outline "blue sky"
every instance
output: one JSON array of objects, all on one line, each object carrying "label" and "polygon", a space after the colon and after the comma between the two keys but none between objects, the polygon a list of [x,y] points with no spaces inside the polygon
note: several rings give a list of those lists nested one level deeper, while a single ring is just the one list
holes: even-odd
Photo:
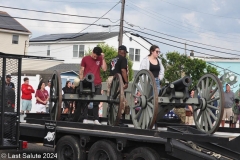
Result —
[{"label": "blue sky", "polygon": [[[142,28],[146,28],[177,37],[206,44],[234,50],[240,50],[240,9],[239,11],[240,1],[234,0],[183,0],[179,1],[169,0],[126,0],[125,19],[128,23],[132,24],[136,27],[132,27],[125,23],[124,26],[139,30],[138,25]],[[14,7],[39,10],[72,14],[92,16],[101,16],[117,3],[117,0],[27,0],[0,0],[0,5]],[[87,26],[81,25],[66,24],[43,22],[23,20],[17,19],[21,23],[32,32],[32,37],[36,37],[44,34],[61,33],[70,33],[79,32]],[[39,13],[0,8],[0,10],[8,12],[11,16],[15,16],[33,18],[75,22],[86,23],[92,23],[97,19],[90,19],[73,17],[56,15]],[[183,43],[187,42],[187,49],[222,57],[235,57],[239,58],[240,56],[232,56],[225,54],[205,50],[194,47],[188,46],[188,44],[235,54],[240,55],[240,52],[221,49],[193,43],[183,40],[170,37],[144,29],[141,31],[165,38],[178,41]],[[105,16],[114,21],[119,20],[120,16],[121,5],[120,4]],[[152,42],[160,46],[162,53],[165,53],[169,51],[177,51],[184,54],[184,50],[176,48],[156,42]],[[152,37],[139,33],[143,36],[146,36],[153,39],[184,48],[184,44],[180,44],[160,38]],[[85,31],[88,32],[109,31],[109,29],[95,26],[92,26]],[[117,23],[112,23],[107,20],[99,20],[97,24],[119,24]],[[118,31],[118,27],[112,27],[110,31]],[[196,54],[194,55],[205,56],[202,54]]]}]

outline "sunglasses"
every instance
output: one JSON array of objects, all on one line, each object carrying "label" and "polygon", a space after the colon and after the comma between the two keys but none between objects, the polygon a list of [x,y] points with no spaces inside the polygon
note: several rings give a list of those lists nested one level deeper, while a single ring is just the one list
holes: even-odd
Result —
[{"label": "sunglasses", "polygon": [[159,54],[160,53],[162,52],[159,51],[154,51]]}]

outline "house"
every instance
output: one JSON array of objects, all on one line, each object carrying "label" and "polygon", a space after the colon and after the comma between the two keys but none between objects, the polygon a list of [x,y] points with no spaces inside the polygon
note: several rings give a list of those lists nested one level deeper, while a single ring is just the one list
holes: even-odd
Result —
[{"label": "house", "polygon": [[29,36],[31,33],[31,32],[16,20],[10,16],[7,12],[0,11],[0,52],[12,54],[18,54],[23,55],[27,52],[28,48]]},{"label": "house", "polygon": [[[92,49],[97,45],[103,43],[113,47],[117,49],[118,47],[118,32],[93,32],[91,33],[75,33],[53,34],[45,35],[31,39],[30,40],[29,50],[27,54],[37,56],[48,56],[55,57],[58,59],[65,59],[64,63],[80,64],[82,58],[86,53],[88,51]],[[140,63],[143,58],[148,55],[149,51],[148,50],[152,44],[145,39],[140,36],[133,35],[129,33],[125,33],[123,37],[123,43],[127,48],[129,52],[129,56],[133,62],[133,70],[139,70]]]}]

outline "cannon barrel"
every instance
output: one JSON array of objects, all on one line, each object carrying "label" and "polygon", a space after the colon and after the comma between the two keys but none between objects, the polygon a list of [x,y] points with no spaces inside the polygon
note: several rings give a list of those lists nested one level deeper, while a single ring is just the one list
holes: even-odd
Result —
[{"label": "cannon barrel", "polygon": [[184,87],[189,87],[192,83],[192,79],[188,76],[186,76],[173,82],[171,83],[174,85],[175,91],[182,91],[186,88]]},{"label": "cannon barrel", "polygon": [[88,75],[87,73],[85,77],[80,83],[80,94],[91,94],[95,93],[94,80],[95,78],[93,74],[92,73],[88,73]]},{"label": "cannon barrel", "polygon": [[84,85],[86,83],[93,83],[95,78],[93,74],[92,73],[88,73],[88,75],[87,73],[84,79],[83,80]]}]

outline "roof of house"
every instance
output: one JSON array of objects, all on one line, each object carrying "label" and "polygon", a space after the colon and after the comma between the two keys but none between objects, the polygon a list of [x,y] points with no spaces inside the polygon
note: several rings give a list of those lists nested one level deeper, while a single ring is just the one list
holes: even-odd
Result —
[{"label": "roof of house", "polygon": [[80,63],[73,64],[67,63],[62,63],[64,64],[60,64],[49,68],[43,71],[48,72],[53,72],[55,70],[59,71],[60,73],[68,71],[74,71],[78,73],[80,68]]},{"label": "roof of house", "polygon": [[0,11],[0,29],[4,29],[18,31],[24,32],[31,33],[31,32],[16,20],[12,17],[6,12]]},{"label": "roof of house", "polygon": [[114,37],[118,35],[118,32],[93,32],[89,33],[70,33],[56,34],[52,34],[44,35],[34,38],[30,39],[30,42],[48,42],[61,40],[68,41],[100,41],[108,39]]}]

